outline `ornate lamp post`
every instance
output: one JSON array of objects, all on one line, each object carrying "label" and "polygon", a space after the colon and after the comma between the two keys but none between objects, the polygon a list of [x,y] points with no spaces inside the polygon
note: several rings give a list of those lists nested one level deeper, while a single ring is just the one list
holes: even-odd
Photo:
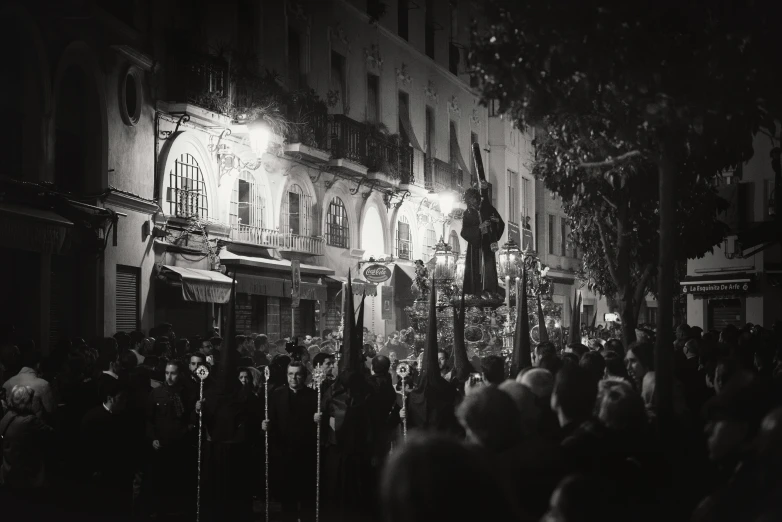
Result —
[{"label": "ornate lamp post", "polygon": [[456,280],[456,272],[457,254],[453,252],[451,246],[445,243],[442,237],[436,246],[435,246],[433,273],[435,287],[440,291],[440,301],[447,301],[454,292],[454,283]]},{"label": "ornate lamp post", "polygon": [[[512,326],[511,300],[510,300],[512,284],[516,282],[517,278],[521,275],[523,263],[523,254],[517,244],[510,239],[497,253],[497,258],[498,276],[504,278],[506,291],[505,304],[507,310],[507,314],[504,344],[506,348],[510,345],[513,333]],[[519,306],[519,293],[516,291],[516,306]]]}]

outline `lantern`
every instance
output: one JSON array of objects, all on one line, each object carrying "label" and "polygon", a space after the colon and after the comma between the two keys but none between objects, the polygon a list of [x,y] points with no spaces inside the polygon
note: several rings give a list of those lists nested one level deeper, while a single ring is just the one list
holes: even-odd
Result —
[{"label": "lantern", "polygon": [[521,268],[523,260],[521,250],[515,242],[511,240],[506,243],[498,252],[497,257],[498,276],[506,280],[514,281],[521,273]]}]

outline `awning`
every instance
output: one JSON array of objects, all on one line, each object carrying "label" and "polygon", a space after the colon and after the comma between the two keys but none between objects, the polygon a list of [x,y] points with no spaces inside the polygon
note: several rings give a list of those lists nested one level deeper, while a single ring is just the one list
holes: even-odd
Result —
[{"label": "awning", "polygon": [[451,163],[453,163],[454,158],[457,162],[458,166],[462,169],[463,173],[469,173],[471,172],[469,168],[466,164],[464,160],[459,146],[455,123],[450,121],[451,130],[450,128],[450,147]]},{"label": "awning", "polygon": [[412,292],[412,285],[416,277],[414,265],[399,264],[395,264],[390,285],[394,286],[395,298],[398,301],[411,300],[415,298]]},{"label": "awning", "polygon": [[[259,268],[284,272],[289,277],[291,273],[291,261],[283,259],[281,260],[239,255],[231,252],[222,247],[219,254],[220,260],[223,265],[234,267],[238,267],[243,266],[248,267]],[[300,264],[300,274],[307,275],[327,276],[334,274],[334,270],[326,267],[306,264]]]},{"label": "awning", "polygon": [[732,273],[718,273],[701,276],[686,276],[680,283],[684,293],[700,295],[741,295],[746,294],[754,290],[754,285],[755,279],[754,274],[745,272],[736,272]]},{"label": "awning", "polygon": [[420,151],[424,151],[423,150],[414,133],[410,120],[410,113],[408,105],[406,101],[400,98],[399,117],[401,126],[404,133],[409,141],[411,146]]},{"label": "awning", "polygon": [[0,203],[0,241],[4,246],[42,253],[61,254],[68,248],[68,232],[74,223],[51,211],[26,206],[7,203]]},{"label": "awning", "polygon": [[[377,285],[355,277],[352,281],[353,295],[362,295],[365,290],[367,296],[377,296]],[[347,278],[339,276],[332,276],[328,278],[343,284],[347,284]]]},{"label": "awning", "polygon": [[230,298],[232,279],[218,272],[193,269],[175,266],[163,265],[159,274],[174,282],[181,284],[183,299],[186,301],[208,303],[228,303]]}]

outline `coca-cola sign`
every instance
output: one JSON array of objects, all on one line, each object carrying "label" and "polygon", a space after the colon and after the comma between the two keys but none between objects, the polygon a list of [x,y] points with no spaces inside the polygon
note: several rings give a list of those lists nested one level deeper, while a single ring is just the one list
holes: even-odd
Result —
[{"label": "coca-cola sign", "polygon": [[364,276],[367,281],[374,283],[381,283],[391,278],[392,273],[390,269],[383,265],[375,264],[367,267],[364,271]]}]

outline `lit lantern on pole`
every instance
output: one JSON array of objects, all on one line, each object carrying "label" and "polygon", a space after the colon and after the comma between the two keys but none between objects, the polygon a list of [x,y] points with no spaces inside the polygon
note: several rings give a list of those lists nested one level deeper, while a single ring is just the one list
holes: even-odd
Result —
[{"label": "lit lantern on pole", "polygon": [[[510,240],[498,251],[497,256],[498,277],[504,277],[506,293],[505,300],[505,304],[507,311],[507,318],[505,330],[505,343],[506,347],[510,345],[512,337],[511,323],[512,317],[510,304],[511,284],[516,282],[521,275],[523,263],[523,259],[521,250],[515,242]],[[520,306],[519,298],[522,292],[516,291],[516,306]]]},{"label": "lit lantern on pole", "polygon": [[435,286],[439,289],[449,291],[452,289],[456,276],[456,272],[457,254],[454,253],[449,245],[444,242],[442,237],[435,247],[433,273]]}]

